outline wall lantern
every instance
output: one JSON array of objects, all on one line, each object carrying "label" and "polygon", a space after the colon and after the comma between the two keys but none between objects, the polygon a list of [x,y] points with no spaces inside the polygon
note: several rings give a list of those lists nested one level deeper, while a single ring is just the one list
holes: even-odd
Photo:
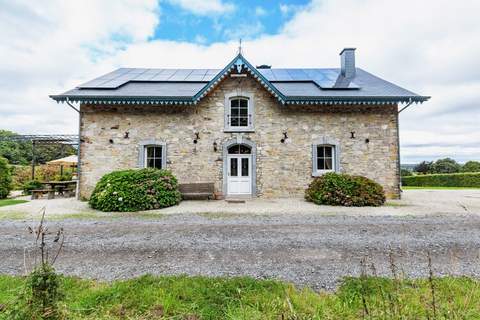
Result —
[{"label": "wall lantern", "polygon": [[217,152],[218,148],[218,145],[216,141],[214,142],[213,143],[213,148],[214,152]]},{"label": "wall lantern", "polygon": [[197,144],[199,139],[200,139],[199,134],[198,132],[195,132],[195,137],[193,141],[194,144]]},{"label": "wall lantern", "polygon": [[283,137],[280,141],[281,143],[285,143],[285,142],[288,138],[286,130],[284,133],[283,131]]}]

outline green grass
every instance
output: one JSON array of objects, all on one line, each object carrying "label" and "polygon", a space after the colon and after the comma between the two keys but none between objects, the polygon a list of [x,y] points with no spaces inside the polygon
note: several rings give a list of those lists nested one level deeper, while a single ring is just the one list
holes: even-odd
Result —
[{"label": "green grass", "polygon": [[431,186],[433,187],[425,186],[402,186],[402,189],[407,190],[423,189],[428,190],[458,190],[473,189],[480,190],[480,188],[470,187],[437,187]]},{"label": "green grass", "polygon": [[[159,319],[162,314],[164,319],[330,319],[433,319],[432,291],[429,280],[394,280],[383,278],[347,278],[335,293],[317,293],[309,289],[299,289],[283,282],[270,280],[257,280],[245,277],[239,278],[220,278],[173,276],[156,277],[147,275],[134,279],[109,283],[67,277],[62,279],[62,290],[65,294],[65,298],[61,305],[69,319]],[[467,278],[457,278],[447,277],[433,279],[436,304],[435,308],[437,319],[480,319],[480,281]],[[0,319],[6,319],[6,312],[12,308],[17,296],[24,286],[24,279],[20,277],[0,276],[0,304],[5,306],[4,311],[0,313]],[[364,317],[365,309],[369,315]]]},{"label": "green grass", "polygon": [[26,200],[8,199],[4,199],[0,200],[0,207],[12,205],[24,203],[29,202]]},{"label": "green grass", "polygon": [[3,220],[24,220],[27,218],[27,214],[22,212],[2,212],[4,211],[0,212],[0,221]]}]

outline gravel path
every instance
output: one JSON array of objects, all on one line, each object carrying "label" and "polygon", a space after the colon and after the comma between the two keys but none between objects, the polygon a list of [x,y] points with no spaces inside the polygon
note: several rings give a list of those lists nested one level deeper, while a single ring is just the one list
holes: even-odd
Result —
[{"label": "gravel path", "polygon": [[[87,220],[73,219],[49,222],[50,229],[62,225],[67,236],[65,248],[56,265],[57,269],[65,274],[109,280],[136,276],[147,273],[158,274],[182,274],[218,276],[223,275],[248,275],[260,278],[276,278],[289,281],[301,286],[309,286],[315,289],[334,289],[343,275],[359,275],[361,259],[366,256],[374,265],[379,274],[390,275],[388,257],[389,249],[393,249],[396,264],[409,276],[425,276],[427,271],[426,262],[426,250],[431,251],[436,274],[460,274],[480,276],[480,216],[465,211],[454,215],[434,214],[422,216],[377,216],[325,215],[312,213],[252,214],[219,213],[199,214],[190,213],[165,215],[160,217]],[[23,272],[23,249],[31,244],[31,236],[26,231],[26,227],[34,222],[4,220],[0,222],[0,273],[19,274]]]}]

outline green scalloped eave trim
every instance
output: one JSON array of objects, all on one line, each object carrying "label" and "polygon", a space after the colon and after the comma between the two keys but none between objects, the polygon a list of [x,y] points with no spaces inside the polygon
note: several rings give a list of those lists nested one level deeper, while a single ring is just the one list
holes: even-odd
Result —
[{"label": "green scalloped eave trim", "polygon": [[[422,103],[429,99],[404,99],[400,98],[396,99],[385,98],[381,99],[345,99],[331,98],[313,99],[308,99],[281,100],[281,104],[296,105],[378,105],[414,102],[415,103]],[[88,98],[82,99],[69,97],[68,100],[72,102],[78,102],[90,104],[105,105],[136,105],[140,104],[145,105],[195,105],[201,100],[167,100],[145,99],[94,99]],[[67,101],[67,98],[54,98],[58,103]]]},{"label": "green scalloped eave trim", "polygon": [[85,98],[61,97],[57,98],[52,98],[57,101],[57,103],[69,101],[73,102],[77,102],[91,104],[119,105],[133,105],[137,104],[148,105],[190,105],[197,104],[197,102],[192,100],[171,100],[149,99],[150,98],[142,99],[134,98],[112,99],[107,99]]},{"label": "green scalloped eave trim", "polygon": [[299,98],[293,99],[289,98],[284,104],[297,105],[319,105],[377,105],[391,104],[404,103],[410,103],[410,102],[418,104],[427,101],[430,97],[418,96],[420,97],[367,97],[363,98],[353,97],[324,97],[316,99],[314,98],[307,98],[303,99]]}]

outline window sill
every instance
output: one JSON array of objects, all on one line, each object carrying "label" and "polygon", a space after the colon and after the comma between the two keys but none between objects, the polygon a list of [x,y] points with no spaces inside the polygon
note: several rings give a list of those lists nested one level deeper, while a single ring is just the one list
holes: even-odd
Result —
[{"label": "window sill", "polygon": [[225,128],[224,131],[225,132],[229,133],[242,132],[255,132],[255,129],[253,128]]},{"label": "window sill", "polygon": [[317,171],[312,173],[313,178],[314,177],[318,177],[324,175],[324,174],[333,172],[333,173],[337,172],[334,170],[320,170],[322,171]]}]

